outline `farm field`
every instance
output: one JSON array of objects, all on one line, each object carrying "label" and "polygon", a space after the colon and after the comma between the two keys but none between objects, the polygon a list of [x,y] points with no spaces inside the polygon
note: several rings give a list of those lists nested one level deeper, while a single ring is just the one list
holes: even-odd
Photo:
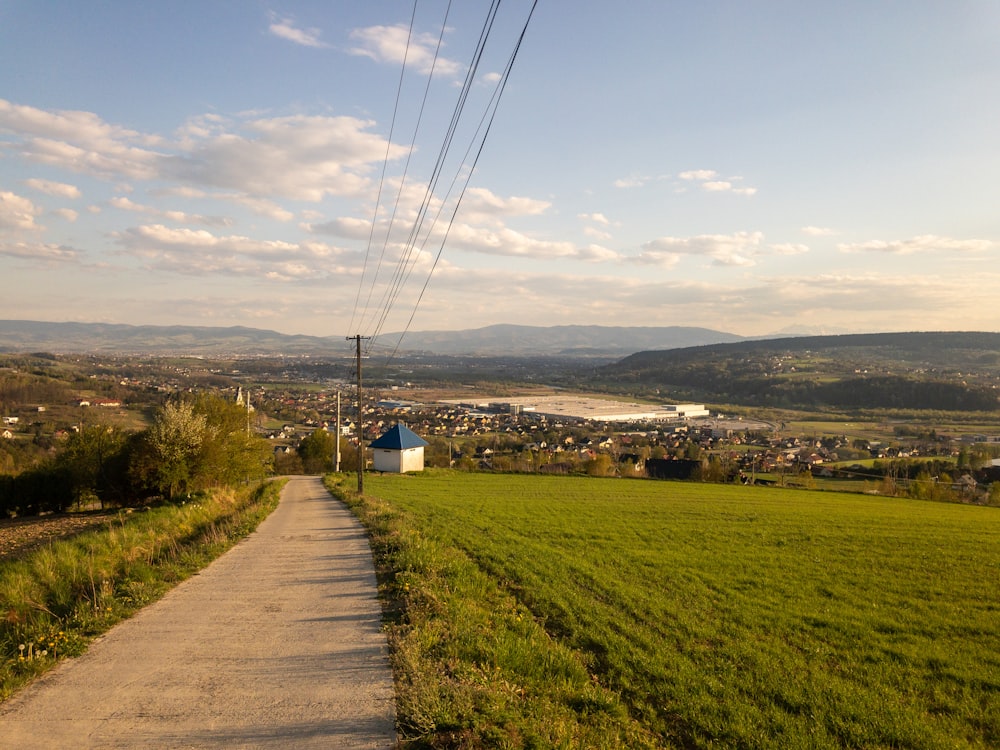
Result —
[{"label": "farm field", "polygon": [[[365,492],[387,502],[417,534],[465,554],[558,642],[578,655],[596,682],[618,696],[627,713],[660,747],[889,748],[984,748],[1000,746],[1000,513],[998,509],[786,489],[575,477],[473,474],[429,471],[417,476],[369,475]],[[410,576],[406,586],[420,586],[419,578]]]}]

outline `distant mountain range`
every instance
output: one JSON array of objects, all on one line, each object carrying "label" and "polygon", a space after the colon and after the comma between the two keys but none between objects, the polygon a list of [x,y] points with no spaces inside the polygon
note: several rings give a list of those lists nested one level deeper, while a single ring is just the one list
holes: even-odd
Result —
[{"label": "distant mountain range", "polygon": [[[208,356],[292,355],[301,356],[343,356],[352,354],[352,344],[343,336],[322,337],[284,334],[273,331],[246,327],[140,326],[120,324],[0,320],[0,352],[101,353]],[[650,349],[668,349],[743,341],[744,337],[704,328],[676,326],[656,327],[621,327],[576,325],[544,327],[512,325],[494,325],[477,329],[382,334],[379,338],[378,349],[391,351],[399,344],[399,352],[462,356],[543,356],[615,358]]]},{"label": "distant mountain range", "polygon": [[331,355],[349,352],[349,345],[342,337],[338,339],[300,335],[288,335],[266,330],[242,327],[161,326],[69,322],[61,323],[2,319],[0,323],[0,351],[32,352],[43,351],[59,354],[70,353],[99,353],[210,356],[281,354],[307,355]]},{"label": "distant mountain range", "polygon": [[[657,327],[626,327],[579,325],[569,325],[545,327],[499,324],[471,330],[413,332],[407,333],[402,339],[399,350],[431,352],[437,354],[475,354],[492,356],[506,354],[540,356],[589,356],[618,357],[640,351],[654,349],[668,349],[743,341],[743,337],[737,335],[704,328],[675,326]],[[382,339],[396,343],[401,334],[385,334]]]}]

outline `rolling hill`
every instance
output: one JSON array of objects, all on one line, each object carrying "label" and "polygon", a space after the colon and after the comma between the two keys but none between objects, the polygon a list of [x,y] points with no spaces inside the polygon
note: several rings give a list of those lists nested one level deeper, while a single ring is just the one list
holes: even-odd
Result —
[{"label": "rolling hill", "polygon": [[599,381],[667,390],[681,397],[712,402],[791,407],[877,408],[988,411],[997,409],[1000,384],[1000,334],[985,332],[903,332],[801,337],[750,341],[637,353],[598,370]]},{"label": "rolling hill", "polygon": [[[349,356],[354,347],[342,335],[324,337],[286,334],[248,327],[138,326],[120,324],[0,320],[0,351],[46,351],[57,353],[183,354],[201,356],[296,355],[303,356]],[[416,352],[441,355],[594,357],[615,358],[649,348],[673,348],[742,340],[739,336],[709,329],[677,326],[657,327],[556,326],[549,327],[497,325],[477,329],[383,334],[378,340],[379,350],[393,350],[398,342],[401,353]]]}]

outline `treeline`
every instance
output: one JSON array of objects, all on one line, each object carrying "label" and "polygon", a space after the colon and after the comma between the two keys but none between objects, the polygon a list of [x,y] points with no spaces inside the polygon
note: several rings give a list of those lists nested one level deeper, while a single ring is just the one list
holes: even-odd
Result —
[{"label": "treeline", "polygon": [[64,403],[72,399],[73,393],[70,387],[66,382],[40,374],[30,373],[12,372],[3,374],[0,378],[0,409],[6,413],[13,405],[24,404]]},{"label": "treeline", "polygon": [[[274,471],[278,474],[319,474],[333,471],[335,467],[335,435],[324,428],[315,430],[301,440],[295,450],[277,455],[274,460]],[[340,471],[352,472],[357,470],[358,460],[357,446],[340,437]]]},{"label": "treeline", "polygon": [[762,404],[814,407],[828,406],[846,409],[927,409],[947,411],[989,411],[997,408],[998,402],[996,392],[983,386],[973,386],[933,380],[920,380],[899,376],[878,376],[874,377],[847,378],[832,382],[822,382],[810,379],[781,381],[768,386],[759,383],[755,394]]},{"label": "treeline", "polygon": [[103,424],[91,424],[70,435],[55,455],[21,474],[0,474],[0,514],[22,516],[65,511],[74,507],[123,507],[159,497],[171,500],[213,487],[260,481],[271,469],[271,449],[265,440],[248,433],[244,408],[215,395],[200,395],[168,401],[157,413],[150,428],[133,433]]},{"label": "treeline", "polygon": [[999,406],[995,386],[1000,374],[1000,333],[934,333],[866,334],[778,339],[637,353],[597,371],[596,380],[611,388],[632,384],[651,390],[669,391],[675,398],[755,406],[799,408],[832,407],[842,409],[892,409],[958,411],[991,411]]},{"label": "treeline", "polygon": [[890,409],[956,411],[992,411],[998,407],[997,391],[984,385],[891,375],[848,377],[832,380],[822,375],[762,376],[747,362],[735,367],[728,363],[693,363],[631,373],[631,381],[700,400],[768,407],[863,409]]}]

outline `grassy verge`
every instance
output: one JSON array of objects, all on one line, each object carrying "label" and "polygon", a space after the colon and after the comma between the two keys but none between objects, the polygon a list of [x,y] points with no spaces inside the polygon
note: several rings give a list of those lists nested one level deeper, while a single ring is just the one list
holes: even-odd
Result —
[{"label": "grassy verge", "polygon": [[328,487],[349,504],[370,532],[380,580],[380,590],[390,617],[390,649],[396,683],[398,724],[404,748],[657,748],[654,737],[631,718],[621,700],[590,674],[580,656],[551,638],[530,611],[464,553],[421,533],[412,520],[373,496],[360,497],[349,489],[350,481],[329,476]]},{"label": "grassy verge", "polygon": [[169,588],[198,571],[252,531],[277,505],[281,483],[268,483],[254,490],[221,490],[182,505],[170,505],[123,513],[105,527],[46,545],[21,559],[0,561],[0,698],[4,701],[16,690],[53,665],[60,657],[80,654],[91,639],[165,593]]},{"label": "grassy verge", "polygon": [[[535,745],[628,747],[651,741],[656,747],[893,748],[990,748],[1000,746],[1000,639],[996,585],[1000,571],[1000,513],[996,509],[831,493],[686,483],[441,472],[409,477],[372,475],[366,482],[365,512],[371,515],[379,556],[393,561],[386,588],[404,599],[395,653],[404,719],[440,699],[440,712],[412,730],[430,746],[448,746],[442,727],[464,728],[470,746],[497,746],[479,727],[534,727],[533,710],[545,700],[565,709],[566,722],[590,727],[597,717],[618,731],[580,741],[582,734],[536,735]],[[557,686],[593,686],[595,699],[560,700]],[[525,692],[527,699],[501,698],[505,683]]]}]

